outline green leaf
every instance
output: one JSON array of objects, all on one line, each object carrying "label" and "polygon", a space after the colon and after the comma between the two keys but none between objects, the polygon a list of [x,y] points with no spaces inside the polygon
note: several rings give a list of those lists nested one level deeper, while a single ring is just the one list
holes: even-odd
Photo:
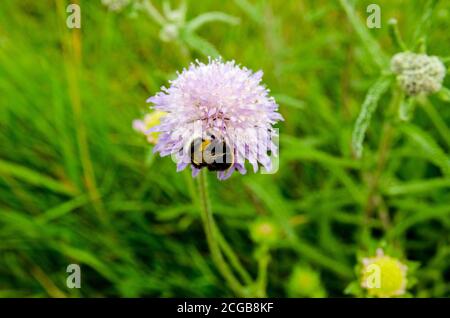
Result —
[{"label": "green leaf", "polygon": [[432,16],[434,9],[439,1],[440,0],[428,0],[424,7],[422,16],[421,17],[414,34],[415,47],[418,48],[418,47],[426,42],[425,40],[431,25],[432,21]]},{"label": "green leaf", "polygon": [[412,118],[416,104],[416,102],[414,98],[406,98],[400,103],[399,112],[399,116],[400,120],[404,121],[408,121]]},{"label": "green leaf", "polygon": [[7,175],[13,177],[30,184],[35,186],[42,187],[55,192],[68,195],[74,195],[77,191],[73,188],[67,184],[61,182],[51,178],[45,175],[25,167],[21,166],[17,164],[11,163],[0,159],[0,175]]},{"label": "green leaf", "polygon": [[85,250],[78,248],[62,243],[54,244],[55,248],[61,253],[71,258],[76,262],[80,262],[89,266],[95,270],[101,275],[106,278],[112,281],[118,281],[119,279],[112,269],[106,264],[102,262],[98,255],[90,251]]},{"label": "green leaf", "polygon": [[232,25],[236,25],[240,23],[240,19],[224,13],[222,12],[207,12],[196,17],[187,23],[185,27],[188,32],[194,32],[205,24],[207,23],[214,22],[220,22],[227,23]]},{"label": "green leaf", "polygon": [[413,214],[408,216],[400,222],[399,221],[389,234],[389,236],[397,236],[403,233],[416,224],[420,224],[433,219],[447,219],[450,215],[450,208],[449,204],[444,206],[436,206],[431,210],[422,210],[418,211]]},{"label": "green leaf", "polygon": [[304,109],[305,107],[305,102],[294,97],[288,95],[282,94],[273,94],[273,96],[278,103],[282,105],[288,106],[297,109]]},{"label": "green leaf", "polygon": [[247,0],[235,0],[236,5],[240,7],[253,21],[259,24],[263,22],[264,20],[260,11],[256,6],[252,4]]},{"label": "green leaf", "polygon": [[190,48],[197,51],[207,57],[218,58],[220,55],[217,49],[214,47],[215,46],[206,40],[195,34],[190,32],[186,32],[182,34],[182,38]]},{"label": "green leaf", "polygon": [[405,183],[387,186],[383,192],[388,195],[392,196],[405,195],[410,195],[418,193],[432,193],[437,190],[443,188],[450,188],[450,178],[436,178],[434,179],[422,180]]},{"label": "green leaf", "polygon": [[[419,101],[421,101],[421,105],[423,109],[432,122],[435,127],[441,136],[442,140],[446,142],[447,147],[450,147],[450,131],[449,127],[448,127],[445,119],[441,114],[441,113],[437,111],[436,107],[431,103],[429,99],[423,99]],[[448,97],[450,102],[450,91]]]},{"label": "green leaf", "polygon": [[360,39],[362,43],[371,57],[374,63],[381,69],[385,69],[388,63],[387,57],[376,40],[372,36],[369,32],[367,26],[360,20],[355,11],[354,7],[350,4],[348,0],[340,0],[340,4],[346,13],[349,21],[353,28],[356,32]]},{"label": "green leaf", "polygon": [[433,163],[440,167],[442,171],[445,175],[450,176],[450,159],[444,150],[441,148],[430,134],[418,127],[408,124],[400,127],[401,129],[406,136],[410,138],[419,148],[428,160]]},{"label": "green leaf", "polygon": [[50,221],[61,217],[73,211],[74,210],[83,206],[89,202],[89,197],[86,195],[82,195],[78,197],[63,203],[53,208],[48,210],[38,217],[37,220],[39,222],[46,223]]},{"label": "green leaf", "polygon": [[352,136],[352,146],[354,153],[357,158],[361,157],[363,149],[363,143],[365,136],[367,130],[370,123],[371,118],[376,109],[378,105],[379,100],[387,90],[391,83],[391,77],[381,77],[369,90],[362,105],[360,113],[355,124]]},{"label": "green leaf", "polygon": [[450,89],[444,87],[438,92],[437,96],[443,101],[446,102],[450,102]]},{"label": "green leaf", "polygon": [[350,269],[344,264],[323,253],[313,245],[306,241],[298,237],[289,222],[290,209],[286,204],[286,203],[280,196],[276,189],[268,185],[264,187],[261,183],[255,182],[246,182],[246,186],[265,204],[273,216],[284,230],[292,246],[298,253],[343,277],[352,277],[352,270]]},{"label": "green leaf", "polygon": [[401,36],[400,32],[398,28],[398,23],[397,19],[393,18],[391,19],[390,19],[388,23],[389,29],[389,34],[391,38],[392,41],[398,50],[402,51],[407,51],[408,49]]}]

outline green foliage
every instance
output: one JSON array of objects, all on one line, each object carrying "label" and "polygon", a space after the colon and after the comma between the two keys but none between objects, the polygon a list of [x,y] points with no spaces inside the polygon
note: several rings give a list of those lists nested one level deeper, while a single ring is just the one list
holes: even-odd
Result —
[{"label": "green foliage", "polygon": [[[450,56],[448,36],[450,3],[418,0],[382,2],[382,28],[370,30],[365,27],[366,8],[371,1],[326,1],[212,0],[171,2],[183,14],[176,19],[179,33],[168,41],[160,35],[174,10],[162,1],[148,1],[153,7],[135,8],[137,14],[130,18],[129,11],[111,12],[98,1],[80,0],[83,28],[71,31],[65,25],[67,1],[28,1],[1,0],[0,11],[0,297],[45,297],[234,296],[211,256],[202,226],[197,185],[188,170],[178,174],[172,160],[154,156],[145,138],[132,130],[131,122],[149,110],[145,100],[156,92],[194,59],[206,60],[206,55],[218,55],[264,73],[264,81],[279,104],[285,121],[280,126],[280,170],[274,175],[236,175],[223,182],[209,178],[212,211],[216,221],[209,230],[216,236],[222,255],[241,284],[249,287],[248,294],[263,296],[344,296],[346,287],[357,278],[353,269],[358,265],[358,254],[369,255],[381,240],[401,251],[402,259],[419,262],[409,294],[416,297],[449,297],[450,245],[450,113],[448,88],[429,96],[415,98],[413,115],[389,72],[389,57],[407,47],[419,52],[420,46],[433,56]],[[267,246],[253,242],[249,226],[259,219],[269,220],[276,225],[278,241]],[[81,290],[66,288],[67,264],[81,264],[82,276]],[[307,294],[294,290],[289,278],[309,273],[317,288]],[[396,30],[388,26],[390,18],[397,18]],[[364,154],[358,161],[352,154],[361,152],[364,141]],[[400,110],[408,121],[398,120]],[[449,87],[448,75],[443,85]]]},{"label": "green foliage", "polygon": [[357,119],[355,125],[352,138],[352,146],[356,157],[360,158],[362,154],[364,137],[369,126],[371,118],[377,107],[380,99],[383,95],[388,89],[391,83],[391,78],[385,78],[383,77],[378,80],[369,90],[362,105],[360,114]]}]

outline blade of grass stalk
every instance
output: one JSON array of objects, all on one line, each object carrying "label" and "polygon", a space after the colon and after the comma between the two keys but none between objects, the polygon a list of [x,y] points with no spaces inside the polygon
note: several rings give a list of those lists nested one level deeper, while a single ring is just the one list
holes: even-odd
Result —
[{"label": "blade of grass stalk", "polygon": [[[448,148],[450,149],[450,130],[446,123],[440,114],[439,114],[434,106],[429,99],[427,99],[422,102],[421,103],[422,108],[428,116],[433,123],[437,130],[440,134],[441,137],[445,142]],[[448,96],[450,102],[450,90]]]},{"label": "blade of grass stalk", "polygon": [[437,94],[440,99],[445,102],[450,102],[450,89],[446,87],[442,87],[442,88]]},{"label": "blade of grass stalk", "polygon": [[430,28],[432,21],[432,16],[434,9],[438,3],[440,1],[438,0],[428,0],[426,3],[422,12],[423,12],[414,34],[413,41],[415,49],[417,49],[419,45],[420,47],[420,42],[426,42],[426,37]]},{"label": "blade of grass stalk", "polygon": [[256,6],[252,4],[247,0],[234,0],[235,4],[239,7],[255,22],[259,24],[261,24],[264,20],[260,11]]},{"label": "blade of grass stalk", "polygon": [[187,214],[194,215],[198,215],[198,210],[196,205],[194,204],[183,204],[179,205],[171,206],[167,208],[159,208],[157,212],[156,211],[156,216],[157,220],[162,221],[170,221],[172,220],[180,217]]},{"label": "blade of grass stalk", "polygon": [[248,181],[244,183],[266,206],[273,216],[284,230],[293,249],[303,256],[308,258],[327,269],[345,278],[352,277],[352,270],[344,264],[337,261],[323,254],[309,243],[299,238],[292,227],[289,222],[289,212],[288,208],[284,203],[275,190],[270,191],[271,187],[269,186],[264,186],[257,182],[252,182]]},{"label": "blade of grass stalk", "polygon": [[400,126],[400,130],[415,143],[424,154],[429,161],[435,164],[440,167],[443,174],[450,177],[450,159],[446,153],[437,143],[432,136],[425,131],[418,127],[408,124]]},{"label": "blade of grass stalk", "polygon": [[434,179],[430,179],[411,182],[393,185],[389,185],[383,188],[383,192],[389,196],[410,195],[418,193],[429,193],[430,195],[434,193],[434,191],[441,189],[450,189],[450,178],[436,178]]},{"label": "blade of grass stalk", "polygon": [[166,21],[159,11],[158,11],[150,0],[143,0],[141,4],[143,9],[147,13],[150,18],[154,20],[154,22],[155,22],[161,26],[163,26],[166,22]]},{"label": "blade of grass stalk", "polygon": [[369,90],[362,105],[360,113],[356,121],[352,136],[352,146],[354,153],[357,158],[361,158],[363,149],[363,144],[366,132],[369,126],[371,118],[377,107],[380,99],[390,86],[392,79],[391,77],[386,77],[382,76],[384,77],[379,78],[375,83]]},{"label": "blade of grass stalk", "polygon": [[[305,212],[316,206],[321,202],[321,207],[326,211],[331,211],[334,209],[342,209],[343,206],[354,204],[354,200],[348,196],[348,191],[340,187],[338,188],[333,187],[328,190],[323,189],[317,190],[311,193],[305,193],[305,196],[301,199],[294,202],[291,206],[294,209],[298,209]],[[339,178],[335,177],[336,181]]]},{"label": "blade of grass stalk", "polygon": [[17,211],[8,209],[2,209],[1,213],[0,211],[1,218],[0,220],[2,225],[5,226],[2,231],[4,233],[10,231],[15,234],[17,232],[21,232],[26,233],[26,238],[39,236],[39,230],[35,223],[33,218],[31,218],[25,213],[21,211]]},{"label": "blade of grass stalk", "polygon": [[226,23],[232,25],[236,25],[240,23],[240,19],[227,14],[222,12],[207,12],[196,17],[189,21],[185,26],[189,33],[190,32],[194,32],[201,27],[206,24],[212,22],[221,22]]},{"label": "blade of grass stalk", "polygon": [[107,279],[111,281],[116,282],[120,280],[118,276],[104,263],[97,257],[93,254],[88,251],[65,244],[61,243],[54,244],[56,250],[77,262],[82,263],[80,264],[85,264],[97,271],[101,275]]},{"label": "blade of grass stalk", "polygon": [[63,216],[73,211],[74,210],[83,206],[89,202],[89,197],[86,195],[82,195],[75,198],[46,211],[42,214],[36,218],[37,222],[44,224],[54,220]]},{"label": "blade of grass stalk", "polygon": [[381,70],[384,70],[388,64],[388,60],[385,54],[376,40],[372,37],[367,28],[356,14],[355,10],[348,0],[339,0],[340,5],[344,10],[347,16],[350,23],[355,31],[359,37],[362,43],[366,49],[372,60]]},{"label": "blade of grass stalk", "polygon": [[359,169],[361,165],[360,163],[350,159],[342,158],[333,156],[325,152],[316,149],[305,144],[297,138],[292,138],[286,139],[280,138],[282,145],[283,149],[287,149],[283,153],[283,159],[288,161],[292,160],[313,161],[321,163],[327,166],[329,165],[348,168]]},{"label": "blade of grass stalk", "polygon": [[60,79],[52,77],[52,101],[54,120],[53,120],[55,127],[58,131],[59,138],[56,140],[59,146],[63,158],[63,162],[69,178],[76,184],[78,188],[82,187],[76,148],[78,147],[73,141],[71,134],[72,130],[68,130],[65,120],[69,118],[70,114],[70,110],[68,111],[66,106],[64,97],[62,95],[63,89]]},{"label": "blade of grass stalk", "polygon": [[283,105],[297,109],[301,110],[305,108],[305,102],[296,98],[292,97],[288,95],[282,94],[273,94],[273,96],[278,103],[283,106]]},{"label": "blade of grass stalk", "polygon": [[71,196],[75,195],[79,192],[70,185],[60,182],[47,176],[23,166],[8,162],[0,159],[0,175],[8,175],[35,186],[42,187],[54,192]]},{"label": "blade of grass stalk", "polygon": [[42,286],[49,296],[56,298],[67,298],[66,294],[61,291],[42,269],[38,266],[32,266],[31,271],[31,273],[34,277],[40,284]]},{"label": "blade of grass stalk", "polygon": [[[99,218],[103,223],[107,223],[107,214],[105,211],[97,185],[94,172],[94,166],[92,162],[91,157],[86,127],[83,118],[83,107],[81,99],[80,84],[80,72],[82,56],[81,45],[81,33],[79,29],[75,29],[70,34],[65,27],[60,34],[60,39],[63,49],[63,55],[65,58],[65,68],[67,79],[70,100],[73,113],[76,130],[76,134],[84,175],[84,180],[92,202]],[[56,5],[60,12],[59,17],[62,25],[66,18],[64,9],[60,1],[56,1]]]},{"label": "blade of grass stalk", "polygon": [[206,57],[209,57],[216,58],[220,56],[219,52],[217,50],[214,45],[194,33],[188,32],[182,32],[181,37],[191,49],[195,50],[202,54]]},{"label": "blade of grass stalk", "polygon": [[389,29],[389,33],[392,41],[397,48],[401,51],[407,51],[408,49],[401,36],[400,32],[398,28],[398,23],[397,19],[393,18],[391,19],[390,19],[388,23]]},{"label": "blade of grass stalk", "polygon": [[343,184],[350,194],[354,201],[360,203],[358,204],[363,204],[365,200],[364,188],[363,190],[360,185],[358,185],[348,173],[348,172],[343,169],[339,167],[334,166],[330,166],[329,168],[332,173],[339,181],[339,182]]},{"label": "blade of grass stalk", "polygon": [[445,206],[433,207],[432,210],[417,212],[415,214],[407,216],[406,218],[396,224],[388,234],[389,237],[397,237],[402,234],[415,225],[420,224],[433,219],[447,219],[450,215],[450,204]]}]

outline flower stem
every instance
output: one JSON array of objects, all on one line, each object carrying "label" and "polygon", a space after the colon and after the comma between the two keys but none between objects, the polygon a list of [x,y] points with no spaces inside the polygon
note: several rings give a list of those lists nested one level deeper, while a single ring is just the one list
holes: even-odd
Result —
[{"label": "flower stem", "polygon": [[396,19],[391,19],[388,24],[389,26],[389,33],[393,42],[396,47],[402,51],[407,51],[408,49],[406,45],[402,39],[398,28],[398,23]]},{"label": "flower stem", "polygon": [[166,22],[164,18],[154,6],[150,0],[146,0],[142,2],[143,7],[147,14],[157,23],[162,26],[166,23]]},{"label": "flower stem", "polygon": [[[393,122],[394,114],[399,108],[404,101],[405,97],[404,94],[397,89],[394,89],[391,101],[385,114],[385,119],[382,130],[380,142],[377,155],[375,170],[370,173],[371,177],[368,186],[368,194],[366,203],[364,209],[364,225],[362,233],[363,241],[369,242],[371,235],[370,220],[374,211],[378,209],[379,213],[380,220],[384,225],[386,230],[388,230],[388,224],[390,224],[390,220],[388,218],[388,213],[383,206],[383,201],[380,189],[380,184],[383,172],[389,158],[390,153],[393,140],[394,141],[396,124]],[[380,207],[383,211],[379,211]]]},{"label": "flower stem", "polygon": [[266,288],[267,290],[267,274],[268,266],[270,261],[270,257],[269,250],[268,246],[261,246],[260,249],[258,257],[258,275],[256,283],[256,293],[257,297],[263,297],[263,298],[267,297]]},{"label": "flower stem", "polygon": [[218,227],[216,225],[215,229],[219,243],[220,247],[223,251],[225,256],[226,256],[230,263],[230,264],[240,276],[244,283],[248,285],[253,283],[252,278],[248,272],[243,266],[239,260],[237,256],[230,245],[228,243],[223,235],[220,231]]},{"label": "flower stem", "polygon": [[216,236],[215,225],[212,213],[210,199],[209,201],[207,178],[207,171],[204,170],[200,172],[199,185],[201,214],[207,241],[212,257],[214,263],[221,274],[222,275],[233,292],[239,296],[246,296],[243,287],[236,278],[226,262],[225,261],[219,247],[219,243]]},{"label": "flower stem", "polygon": [[440,134],[442,139],[446,144],[449,149],[450,147],[450,130],[447,126],[444,119],[443,119],[429,99],[424,99],[426,100],[420,101],[420,103],[423,109],[430,119]]}]

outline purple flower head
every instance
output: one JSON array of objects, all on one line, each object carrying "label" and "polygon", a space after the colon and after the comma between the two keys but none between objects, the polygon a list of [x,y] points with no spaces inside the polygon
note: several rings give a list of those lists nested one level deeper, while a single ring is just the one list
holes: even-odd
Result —
[{"label": "purple flower head", "polygon": [[264,72],[260,71],[255,73],[244,67],[237,66],[234,61],[224,62],[220,59],[210,59],[208,65],[197,61],[181,73],[177,73],[178,77],[170,82],[170,88],[163,87],[159,93],[147,100],[155,106],[152,108],[168,113],[161,118],[160,125],[153,127],[151,131],[160,132],[160,136],[154,150],[162,156],[171,155],[177,165],[177,170],[180,171],[190,165],[194,177],[199,171],[199,166],[192,163],[192,146],[194,140],[206,141],[212,138],[219,139],[225,143],[232,154],[232,160],[226,168],[217,172],[219,179],[226,179],[236,170],[242,174],[246,174],[245,163],[246,159],[252,165],[255,173],[261,164],[267,171],[271,170],[271,159],[270,154],[277,154],[277,148],[273,141],[277,134],[277,130],[272,127],[278,120],[283,120],[282,116],[277,112],[278,106],[273,98],[269,96],[269,91],[260,83]]}]

